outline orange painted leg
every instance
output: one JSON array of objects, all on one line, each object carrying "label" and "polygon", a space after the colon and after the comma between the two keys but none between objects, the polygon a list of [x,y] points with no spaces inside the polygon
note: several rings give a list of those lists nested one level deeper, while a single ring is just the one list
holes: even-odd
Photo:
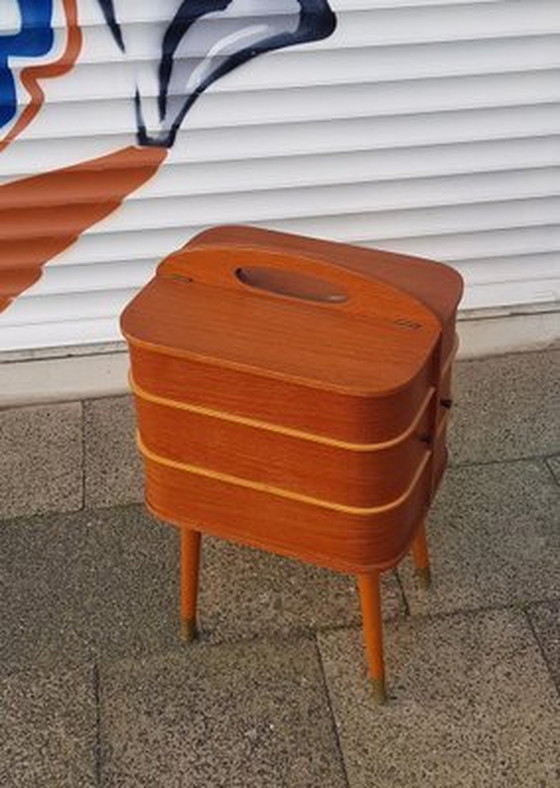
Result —
[{"label": "orange painted leg", "polygon": [[384,660],[383,655],[383,638],[379,572],[358,575],[358,580],[363,620],[363,628],[369,671],[374,697],[378,703],[386,702]]},{"label": "orange painted leg", "polygon": [[197,635],[196,618],[200,547],[200,533],[187,528],[181,528],[181,628],[183,637],[188,641],[193,640]]},{"label": "orange painted leg", "polygon": [[412,547],[413,556],[416,569],[416,573],[419,583],[422,588],[428,588],[431,584],[431,574],[426,534],[425,524],[423,521],[419,528]]}]

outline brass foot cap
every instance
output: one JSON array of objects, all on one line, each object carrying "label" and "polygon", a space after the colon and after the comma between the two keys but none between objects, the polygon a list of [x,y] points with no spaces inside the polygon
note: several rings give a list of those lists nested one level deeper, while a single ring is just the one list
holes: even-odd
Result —
[{"label": "brass foot cap", "polygon": [[431,585],[431,571],[429,567],[424,568],[420,568],[416,569],[416,576],[418,580],[419,586],[424,589],[428,589]]},{"label": "brass foot cap", "polygon": [[181,635],[183,639],[187,642],[191,642],[197,637],[198,633],[195,619],[186,619],[181,622]]},{"label": "brass foot cap", "polygon": [[385,704],[387,702],[387,698],[384,679],[380,678],[371,678],[371,684],[373,697],[376,704],[381,705]]}]

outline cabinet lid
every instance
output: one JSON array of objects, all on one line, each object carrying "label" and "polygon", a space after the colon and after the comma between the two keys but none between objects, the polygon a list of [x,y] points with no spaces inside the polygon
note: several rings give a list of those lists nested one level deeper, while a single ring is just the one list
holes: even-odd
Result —
[{"label": "cabinet lid", "polygon": [[131,302],[122,315],[121,328],[130,344],[144,346],[158,353],[187,358],[219,368],[231,367],[249,374],[278,378],[303,386],[326,389],[357,396],[381,396],[404,387],[419,373],[440,338],[442,326],[455,311],[462,290],[460,276],[444,265],[377,251],[244,227],[210,229],[162,262],[153,280]]}]

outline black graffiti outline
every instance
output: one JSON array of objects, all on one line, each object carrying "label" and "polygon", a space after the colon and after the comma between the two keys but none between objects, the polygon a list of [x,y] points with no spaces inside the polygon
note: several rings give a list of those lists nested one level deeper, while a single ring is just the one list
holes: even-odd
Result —
[{"label": "black graffiti outline", "polygon": [[[196,87],[188,97],[170,128],[156,138],[150,136],[143,120],[140,95],[138,89],[134,97],[137,125],[137,138],[140,146],[172,147],[185,117],[193,105],[210,85],[234,69],[260,55],[276,50],[329,37],[336,30],[337,19],[327,0],[297,0],[300,9],[298,26],[295,31],[272,35],[256,44],[242,48],[230,56]],[[164,117],[167,108],[168,92],[175,54],[182,40],[196,22],[208,14],[227,10],[235,0],[183,0],[163,37],[158,77],[159,84],[158,105],[160,117]],[[116,15],[113,0],[98,0],[117,45],[124,52],[126,48],[121,27]]]}]

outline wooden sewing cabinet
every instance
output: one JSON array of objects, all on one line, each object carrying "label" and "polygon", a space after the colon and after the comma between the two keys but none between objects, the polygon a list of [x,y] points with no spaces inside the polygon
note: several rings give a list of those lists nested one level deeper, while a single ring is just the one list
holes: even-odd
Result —
[{"label": "wooden sewing cabinet", "polygon": [[412,549],[421,582],[430,582],[424,520],[446,465],[445,432],[450,400],[451,367],[455,351],[455,318],[463,286],[459,274],[444,265],[401,255],[245,227],[220,227],[202,233],[161,263],[153,280],[138,294],[122,314],[122,330],[129,344],[138,426],[138,444],[145,463],[147,505],[156,516],[181,528],[181,618],[186,635],[195,635],[200,533],[207,533],[358,576],[369,670],[377,700],[385,698],[379,574],[395,565]]}]

